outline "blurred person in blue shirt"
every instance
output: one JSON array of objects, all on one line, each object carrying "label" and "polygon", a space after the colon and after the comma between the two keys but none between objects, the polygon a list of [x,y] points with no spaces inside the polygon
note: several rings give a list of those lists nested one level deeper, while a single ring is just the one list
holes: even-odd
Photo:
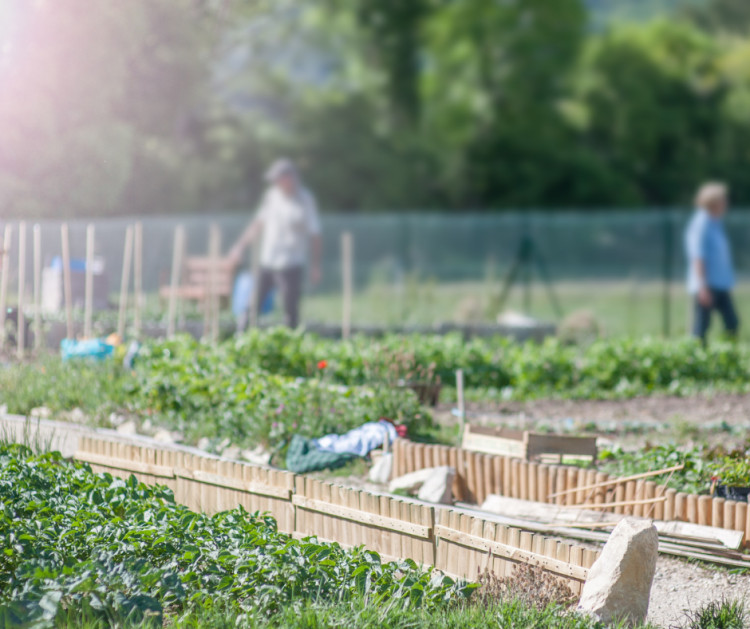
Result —
[{"label": "blurred person in blue shirt", "polygon": [[727,333],[733,337],[738,333],[739,321],[732,298],[731,292],[735,283],[730,244],[726,234],[723,218],[728,208],[728,187],[720,183],[706,183],[700,189],[696,197],[696,210],[686,230],[685,241],[688,264],[688,290],[694,299],[694,311],[693,334],[705,343],[706,335],[710,325],[712,310],[717,310],[722,317]]}]

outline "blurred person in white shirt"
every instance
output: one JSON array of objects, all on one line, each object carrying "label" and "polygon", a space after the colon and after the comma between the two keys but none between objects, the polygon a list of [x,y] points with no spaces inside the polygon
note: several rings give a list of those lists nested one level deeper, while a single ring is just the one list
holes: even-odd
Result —
[{"label": "blurred person in white shirt", "polygon": [[[273,163],[264,176],[269,184],[255,217],[231,249],[229,255],[236,265],[240,264],[245,248],[260,239],[260,272],[258,278],[254,278],[253,304],[257,304],[258,312],[275,285],[283,300],[285,326],[296,328],[299,323],[299,307],[302,291],[304,273],[311,248],[311,261],[309,277],[312,284],[318,284],[321,278],[321,255],[322,249],[321,228],[316,202],[312,194],[303,184],[293,163],[287,159],[279,159]],[[247,326],[251,304],[248,304],[246,315],[238,323],[238,329],[242,330]]]}]

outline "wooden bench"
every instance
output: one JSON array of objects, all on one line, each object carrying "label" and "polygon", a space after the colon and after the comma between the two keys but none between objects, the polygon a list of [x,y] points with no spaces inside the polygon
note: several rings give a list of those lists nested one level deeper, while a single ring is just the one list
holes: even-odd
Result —
[{"label": "wooden bench", "polygon": [[[228,302],[232,295],[236,265],[230,258],[220,258],[215,269],[211,268],[211,257],[187,257],[184,262],[180,276],[181,281],[175,292],[178,298],[200,302],[207,302],[211,296],[218,296],[224,303]],[[171,296],[172,290],[170,285],[162,285],[160,289],[160,297],[167,299]],[[215,278],[215,283],[212,287],[212,278]]]},{"label": "wooden bench", "polygon": [[560,464],[566,456],[581,459],[590,459],[592,464],[597,460],[596,437],[582,437],[563,435],[537,433],[529,431],[519,431],[502,428],[484,427],[467,424],[464,430],[462,445],[463,449],[484,453],[513,457],[529,461],[536,460],[548,461],[544,460],[553,456]]}]

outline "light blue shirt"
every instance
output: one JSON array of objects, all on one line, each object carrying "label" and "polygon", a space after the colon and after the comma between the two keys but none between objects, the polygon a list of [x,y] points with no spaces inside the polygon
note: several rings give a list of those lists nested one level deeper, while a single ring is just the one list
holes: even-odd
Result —
[{"label": "light blue shirt", "polygon": [[693,216],[687,228],[685,235],[685,243],[688,262],[688,277],[687,281],[688,291],[692,294],[699,292],[700,282],[694,264],[697,259],[704,262],[707,286],[712,289],[719,290],[729,290],[734,287],[735,279],[732,265],[730,245],[725,230],[723,220],[712,217],[706,210],[698,209]]}]

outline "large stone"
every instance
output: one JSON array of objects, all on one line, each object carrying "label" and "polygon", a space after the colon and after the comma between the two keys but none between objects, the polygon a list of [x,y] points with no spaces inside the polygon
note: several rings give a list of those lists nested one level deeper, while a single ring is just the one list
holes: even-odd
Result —
[{"label": "large stone", "polygon": [[408,493],[416,493],[421,487],[430,477],[434,473],[436,468],[424,468],[393,479],[389,484],[389,492],[402,491]]},{"label": "large stone", "polygon": [[116,429],[117,432],[122,435],[133,435],[137,434],[137,426],[135,422],[130,420],[119,425]]},{"label": "large stone", "polygon": [[452,504],[452,485],[455,474],[455,470],[451,467],[444,466],[442,467],[434,468],[434,473],[425,482],[419,490],[417,497],[421,500],[428,502],[442,504]]},{"label": "large stone", "polygon": [[419,470],[392,480],[389,485],[389,492],[402,491],[411,494],[416,494],[419,499],[429,502],[440,503],[450,502],[452,498],[451,489],[452,481],[456,471],[452,467],[445,466]]},{"label": "large stone", "polygon": [[623,621],[631,625],[644,622],[648,611],[651,586],[653,581],[658,553],[658,531],[649,521],[625,518],[616,526],[597,560],[591,568],[579,604],[579,611],[589,614],[605,623]]}]

